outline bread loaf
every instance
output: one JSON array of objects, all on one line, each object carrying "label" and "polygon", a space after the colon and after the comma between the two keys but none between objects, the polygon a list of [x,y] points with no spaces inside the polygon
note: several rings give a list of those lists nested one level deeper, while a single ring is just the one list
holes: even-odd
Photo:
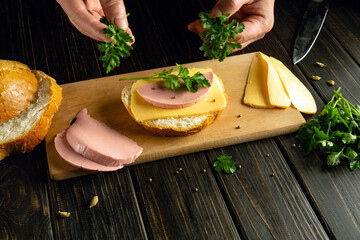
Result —
[{"label": "bread loaf", "polygon": [[26,109],[16,116],[6,121],[0,122],[0,161],[11,154],[20,153],[25,153],[34,149],[45,137],[49,129],[54,114],[59,108],[62,98],[62,91],[60,87],[53,78],[40,71],[32,71],[33,74],[38,83],[36,94]]},{"label": "bread loaf", "polygon": [[3,122],[15,117],[20,114],[23,110],[27,108],[30,103],[33,99],[37,90],[37,86],[38,82],[34,75],[31,71],[26,65],[19,62],[6,60],[0,60],[0,122]]}]

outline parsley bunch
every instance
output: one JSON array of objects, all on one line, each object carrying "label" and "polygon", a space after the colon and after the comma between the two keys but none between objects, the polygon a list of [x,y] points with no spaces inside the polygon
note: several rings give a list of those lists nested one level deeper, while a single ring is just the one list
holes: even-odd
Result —
[{"label": "parsley bunch", "polygon": [[222,155],[217,158],[217,162],[216,160],[213,165],[215,167],[215,171],[219,172],[223,171],[228,174],[231,174],[235,172],[236,170],[235,162],[232,160],[232,156],[231,156]]},{"label": "parsley bunch", "polygon": [[154,72],[156,73],[152,76],[148,77],[125,78],[118,79],[121,80],[127,80],[150,79],[163,79],[165,87],[174,90],[180,87],[181,85],[180,79],[182,79],[184,82],[188,90],[193,92],[197,92],[198,90],[198,86],[204,87],[208,87],[210,86],[210,82],[204,77],[204,75],[199,72],[198,72],[194,75],[190,77],[189,74],[189,70],[176,63],[178,70],[178,75],[172,74],[173,69],[167,70],[164,69],[162,72],[158,73]]},{"label": "parsley bunch", "polygon": [[353,170],[360,168],[360,116],[360,105],[355,106],[343,97],[339,88],[334,94],[332,98],[325,106],[323,111],[319,114],[317,118],[311,120],[305,124],[300,128],[296,137],[300,140],[300,144],[303,154],[307,155],[314,149],[318,149],[326,153],[327,157],[327,165],[334,166],[339,164],[342,159],[347,159],[350,163],[350,169]]},{"label": "parsley bunch", "polygon": [[237,42],[228,40],[235,40],[237,34],[241,33],[245,28],[244,24],[239,24],[234,18],[229,24],[225,24],[228,20],[229,14],[221,15],[220,13],[218,17],[212,18],[208,13],[200,12],[199,17],[202,22],[202,26],[206,29],[203,33],[203,43],[199,50],[204,51],[204,56],[210,59],[217,59],[221,62],[231,53],[231,49],[241,48],[241,44]]},{"label": "parsley bunch", "polygon": [[107,74],[108,73],[120,65],[120,57],[126,57],[130,56],[130,50],[133,50],[133,47],[127,43],[132,43],[133,41],[132,37],[126,32],[122,29],[118,29],[116,25],[111,24],[110,20],[105,17],[100,18],[100,22],[105,24],[108,27],[104,29],[105,35],[110,38],[113,38],[113,42],[99,43],[97,46],[99,51],[105,54],[98,59],[103,61],[103,67]]}]

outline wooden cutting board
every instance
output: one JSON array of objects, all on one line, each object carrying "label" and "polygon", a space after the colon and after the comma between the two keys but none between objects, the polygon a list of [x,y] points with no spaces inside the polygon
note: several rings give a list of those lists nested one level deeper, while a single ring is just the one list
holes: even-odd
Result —
[{"label": "wooden cutting board", "polygon": [[92,117],[105,123],[112,128],[136,141],[139,146],[143,147],[143,154],[132,164],[137,164],[189,153],[261,139],[289,133],[296,131],[305,121],[301,114],[293,108],[283,109],[258,109],[247,106],[242,103],[245,86],[250,65],[255,53],[229,57],[222,62],[214,60],[184,64],[185,67],[210,68],[222,79],[228,98],[228,104],[220,116],[214,123],[198,133],[184,137],[161,137],[152,135],[136,123],[130,116],[121,101],[121,89],[132,81],[118,81],[117,78],[124,77],[151,76],[155,72],[160,72],[162,68],[107,77],[67,84],[62,85],[63,93],[63,99],[60,109],[55,115],[50,129],[46,138],[46,147],[49,170],[51,178],[55,180],[61,180],[93,173],[93,171],[87,171],[73,167],[65,162],[58,154],[54,146],[54,137],[61,131],[69,127],[71,121],[81,109],[86,108]]}]

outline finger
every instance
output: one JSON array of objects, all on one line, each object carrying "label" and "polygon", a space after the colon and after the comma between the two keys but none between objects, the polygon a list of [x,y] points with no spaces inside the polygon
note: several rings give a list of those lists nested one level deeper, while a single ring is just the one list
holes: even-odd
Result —
[{"label": "finger", "polygon": [[68,16],[72,24],[82,33],[87,36],[99,41],[109,41],[109,39],[103,34],[104,24],[100,23],[99,20],[95,17],[88,11],[86,6],[83,1],[73,1],[57,0],[60,5]]},{"label": "finger", "polygon": [[199,19],[187,25],[188,29],[189,30],[197,34],[201,37],[202,36],[202,32],[205,30],[202,26],[201,19],[200,21]]},{"label": "finger", "polygon": [[218,17],[220,13],[223,14],[230,14],[231,17],[234,13],[235,13],[245,4],[251,2],[250,0],[219,0],[210,11],[209,13],[211,17]]},{"label": "finger", "polygon": [[238,52],[236,51],[242,50],[252,43],[264,37],[266,35],[264,34],[262,35],[261,35],[254,39],[248,40],[250,41],[242,42],[241,44],[241,48],[235,49],[231,49],[231,53]]},{"label": "finger", "polygon": [[135,37],[133,35],[131,30],[128,25],[128,22],[126,14],[126,9],[123,1],[121,0],[100,0],[105,16],[113,23],[118,27],[124,30],[133,38],[133,42],[132,45],[135,41]]},{"label": "finger", "polygon": [[259,16],[249,16],[242,21],[242,23],[245,27],[243,32],[237,35],[236,40],[238,42],[242,44],[248,44],[257,40],[261,39],[264,35],[270,31],[273,25],[273,22],[269,19],[264,19],[263,17]]},{"label": "finger", "polygon": [[[230,16],[234,14],[239,11],[239,10],[243,5],[247,3],[252,2],[252,0],[219,0],[212,9],[211,9],[209,14],[213,17],[218,17],[220,13],[223,14],[230,14]],[[202,36],[202,32],[205,30],[202,26],[202,24],[200,20],[196,20],[188,25],[188,30],[189,30],[196,33],[200,36]]]},{"label": "finger", "polygon": [[113,23],[118,27],[125,30],[128,28],[128,23],[127,19],[125,6],[122,0],[100,0],[102,7],[106,17]]}]

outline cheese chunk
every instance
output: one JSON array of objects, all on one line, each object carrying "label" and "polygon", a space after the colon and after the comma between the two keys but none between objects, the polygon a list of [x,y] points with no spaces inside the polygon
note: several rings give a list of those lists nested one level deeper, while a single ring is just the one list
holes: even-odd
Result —
[{"label": "cheese chunk", "polygon": [[313,114],[317,112],[317,107],[314,99],[312,95],[309,91],[299,79],[280,61],[270,56],[271,61],[275,68],[278,74],[293,105],[298,111],[309,114]]},{"label": "cheese chunk", "polygon": [[266,65],[260,61],[258,53],[253,59],[251,64],[246,86],[244,98],[244,103],[248,105],[253,107],[264,108],[273,108],[269,101],[269,98],[267,88],[267,71],[265,71]]},{"label": "cheese chunk", "polygon": [[261,53],[259,53],[259,58],[262,63],[266,66],[267,76],[267,88],[269,100],[270,104],[277,107],[282,108],[286,108],[290,106],[291,102],[280,79],[278,74],[269,57]]},{"label": "cheese chunk", "polygon": [[[188,107],[183,108],[179,109],[166,109],[157,107],[152,105],[147,102],[137,93],[136,89],[143,85],[151,83],[158,80],[140,80],[134,83],[131,90],[131,110],[134,116],[137,121],[144,121],[161,118],[174,117],[192,116],[201,115],[218,111],[224,109],[227,103],[227,99],[224,93],[223,85],[214,73],[214,80],[211,89],[205,97],[195,104]],[[198,69],[194,68],[189,70],[189,75],[191,76],[198,72],[204,73],[212,71],[211,69]],[[175,71],[174,74],[178,74]]]}]

